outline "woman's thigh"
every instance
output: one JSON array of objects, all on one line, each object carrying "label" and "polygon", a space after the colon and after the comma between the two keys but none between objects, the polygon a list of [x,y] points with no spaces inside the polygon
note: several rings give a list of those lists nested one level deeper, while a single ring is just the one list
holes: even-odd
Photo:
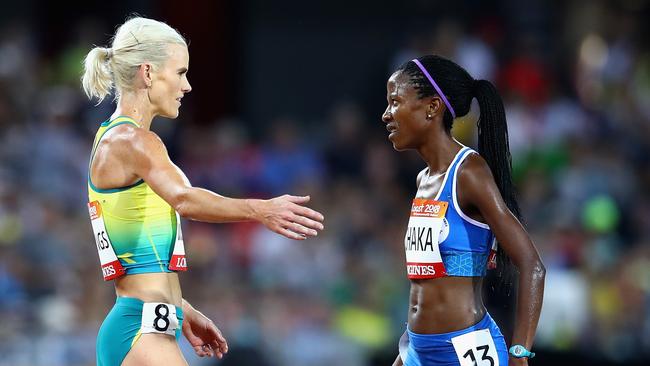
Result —
[{"label": "woman's thigh", "polygon": [[123,366],[188,366],[186,362],[175,338],[171,336],[162,334],[149,333],[147,334],[142,334],[129,351],[121,365]]}]

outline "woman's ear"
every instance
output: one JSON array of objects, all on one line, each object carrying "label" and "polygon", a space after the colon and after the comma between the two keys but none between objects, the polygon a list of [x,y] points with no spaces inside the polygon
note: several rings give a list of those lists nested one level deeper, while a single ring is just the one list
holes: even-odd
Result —
[{"label": "woman's ear", "polygon": [[427,107],[426,114],[427,119],[432,119],[435,115],[441,111],[441,102],[440,98],[436,97],[432,97],[431,101]]},{"label": "woman's ear", "polygon": [[144,63],[139,66],[138,71],[137,73],[144,86],[144,87],[148,88],[151,87],[152,81],[152,69],[153,69],[152,65],[147,63]]},{"label": "woman's ear", "polygon": [[147,88],[151,87],[152,81],[151,70],[152,72],[152,66],[149,64],[144,64],[145,79],[145,83],[147,86]]}]

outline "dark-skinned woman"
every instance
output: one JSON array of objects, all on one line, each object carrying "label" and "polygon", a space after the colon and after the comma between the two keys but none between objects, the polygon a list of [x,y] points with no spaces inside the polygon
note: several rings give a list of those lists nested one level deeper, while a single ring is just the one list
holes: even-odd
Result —
[{"label": "dark-skinned woman", "polygon": [[[382,117],[394,148],[398,151],[415,149],[427,165],[417,176],[417,192],[412,203],[405,241],[407,275],[411,282],[407,329],[400,341],[400,352],[393,366],[484,365],[527,365],[534,354],[531,350],[542,305],[545,270],[535,246],[519,220],[519,211],[511,179],[511,161],[504,107],[498,92],[489,81],[473,79],[463,68],[451,61],[438,56],[425,56],[407,62],[391,75],[387,83],[388,106]],[[497,325],[487,312],[482,300],[482,281],[487,269],[497,266],[516,266],[519,274],[513,343],[508,347]],[[478,153],[460,143],[450,135],[454,119],[468,114],[473,97],[477,99],[480,109],[478,128]]]}]

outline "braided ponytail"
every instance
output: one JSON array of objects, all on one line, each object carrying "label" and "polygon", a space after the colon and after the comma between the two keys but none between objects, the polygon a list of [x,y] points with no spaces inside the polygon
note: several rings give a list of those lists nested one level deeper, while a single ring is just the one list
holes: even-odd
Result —
[{"label": "braided ponytail", "polygon": [[512,166],[505,112],[501,98],[493,84],[486,80],[475,80],[474,85],[474,93],[480,108],[480,116],[477,123],[478,129],[478,152],[487,162],[491,170],[498,188],[507,206],[517,218],[521,218],[520,210],[515,198],[515,192],[512,180]]},{"label": "braided ponytail", "polygon": [[[512,166],[505,112],[502,100],[493,84],[486,80],[475,80],[473,84],[473,93],[477,100],[480,108],[480,115],[477,123],[478,129],[478,151],[488,164],[500,193],[507,206],[516,218],[521,220],[521,213],[516,198],[515,188],[512,182]],[[509,282],[512,268],[510,259],[499,245],[497,253],[498,268],[500,268],[500,275],[504,281]]]}]

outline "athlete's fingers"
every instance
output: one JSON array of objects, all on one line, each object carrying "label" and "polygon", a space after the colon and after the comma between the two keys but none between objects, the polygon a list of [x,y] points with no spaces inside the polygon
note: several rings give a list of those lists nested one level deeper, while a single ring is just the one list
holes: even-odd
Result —
[{"label": "athlete's fingers", "polygon": [[213,354],[213,352],[210,346],[205,344],[201,346],[198,346],[201,350],[202,357],[211,357]]},{"label": "athlete's fingers", "polygon": [[302,225],[295,222],[291,222],[286,225],[286,228],[296,233],[301,234],[305,236],[317,236],[317,231],[303,226]]},{"label": "athlete's fingers", "polygon": [[227,344],[227,342],[221,331],[215,325],[215,332],[216,330],[215,337],[217,342],[220,343]]},{"label": "athlete's fingers", "polygon": [[212,322],[210,322],[210,331],[214,337],[218,342],[224,342],[227,340],[226,339],[221,332],[221,330]]},{"label": "athlete's fingers", "polygon": [[324,227],[322,223],[313,220],[303,216],[298,215],[294,215],[290,220],[301,225],[305,227],[310,228],[316,230],[322,230]]},{"label": "athlete's fingers", "polygon": [[301,204],[306,203],[310,201],[310,196],[298,196],[288,195],[289,194],[282,196],[284,197],[289,201],[295,203]]},{"label": "athlete's fingers", "polygon": [[215,355],[215,352],[213,348],[209,345],[205,345],[204,348],[206,351],[208,357],[211,357]]},{"label": "athlete's fingers", "polygon": [[219,348],[218,344],[213,340],[209,344],[205,344],[201,346],[196,346],[201,349],[200,354],[201,357],[207,356],[208,357],[213,357],[222,358],[224,353]]},{"label": "athlete's fingers", "polygon": [[[295,214],[308,218],[309,218],[320,223],[324,221],[324,216],[320,213],[319,212],[304,206],[296,205],[295,205],[292,210]],[[321,223],[319,228],[319,230],[323,230],[323,226]]]},{"label": "athlete's fingers", "polygon": [[290,239],[299,240],[305,240],[307,236],[300,234],[299,234],[285,228],[281,227],[273,231],[284,236]]},{"label": "athlete's fingers", "polygon": [[223,348],[225,347],[217,345],[215,349],[215,353],[216,352],[222,356],[226,354],[229,351],[226,349]]},{"label": "athlete's fingers", "polygon": [[221,352],[226,353],[228,352],[228,345],[226,340],[221,333],[220,331],[217,339],[213,341],[213,348],[219,349]]},{"label": "athlete's fingers", "polygon": [[213,349],[214,353],[215,356],[221,358],[220,355],[222,355],[222,352],[219,345],[214,341],[213,340],[210,344],[211,348]]},{"label": "athlete's fingers", "polygon": [[211,346],[212,348],[215,352],[215,356],[219,358],[222,358],[225,353],[227,353],[227,345],[223,343],[219,344],[216,340],[211,342]]},{"label": "athlete's fingers", "polygon": [[213,340],[211,340],[210,345],[216,352],[222,353],[224,354],[228,352],[228,347],[227,342],[225,338],[219,329],[215,327],[216,331],[215,336]]},{"label": "athlete's fingers", "polygon": [[205,357],[206,356],[206,352],[204,351],[203,346],[193,346],[194,350],[197,355],[197,356],[201,357]]}]

